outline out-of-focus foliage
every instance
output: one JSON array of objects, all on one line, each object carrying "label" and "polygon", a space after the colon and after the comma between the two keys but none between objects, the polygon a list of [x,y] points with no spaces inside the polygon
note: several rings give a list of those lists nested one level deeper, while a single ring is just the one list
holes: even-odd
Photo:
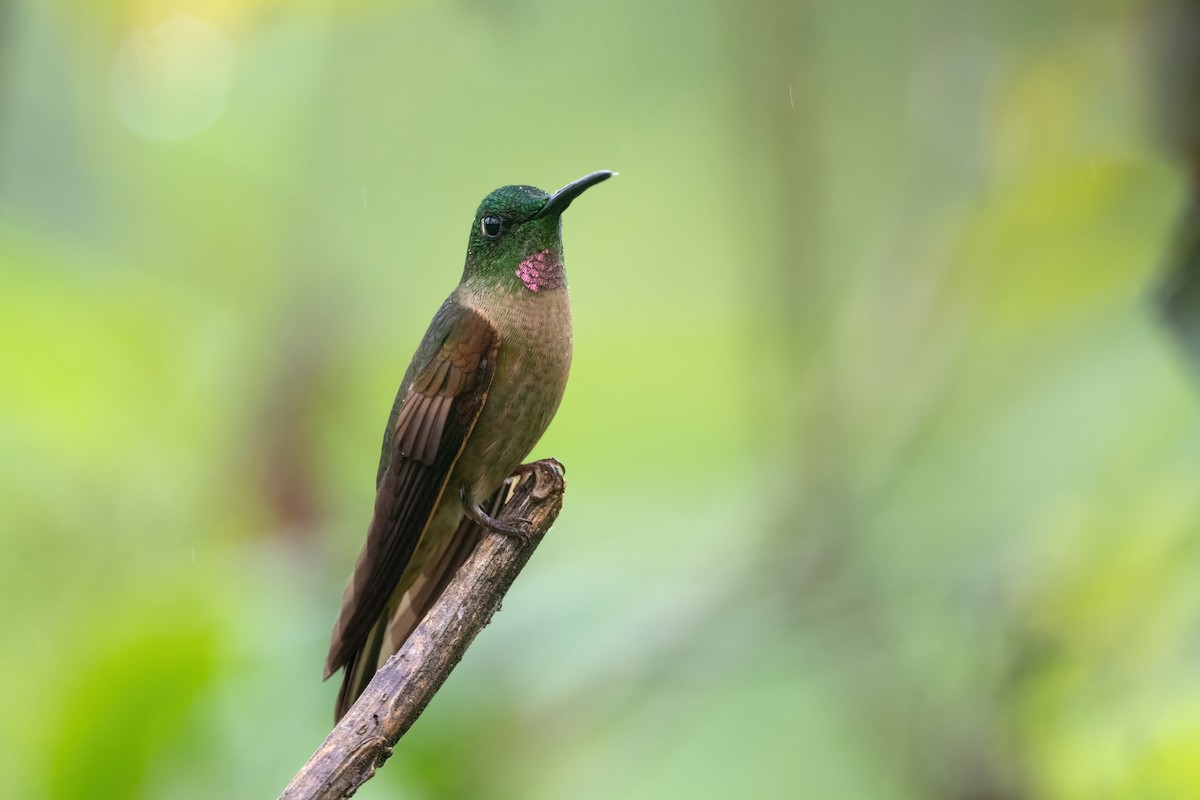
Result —
[{"label": "out-of-focus foliage", "polygon": [[457,279],[472,209],[489,189],[517,181],[552,189],[597,167],[623,173],[571,207],[564,229],[576,317],[576,364],[560,415],[535,455],[556,455],[570,467],[566,510],[496,618],[363,798],[1175,798],[1200,796],[1200,568],[1196,392],[1144,299],[1183,190],[1167,159],[1149,144],[1137,46],[1144,18],[1136,2],[590,3],[187,2],[167,4],[0,0],[0,677],[0,796],[32,798],[273,796],[328,731],[335,687],[318,682],[329,629],[369,516],[378,439],[396,386],[424,325]]}]

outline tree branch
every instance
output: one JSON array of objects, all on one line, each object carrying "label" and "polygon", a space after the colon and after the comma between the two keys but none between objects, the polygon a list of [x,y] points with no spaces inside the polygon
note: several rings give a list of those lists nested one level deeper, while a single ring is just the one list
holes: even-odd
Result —
[{"label": "tree branch", "polygon": [[418,627],[394,656],[381,667],[367,688],[281,795],[281,800],[321,800],[349,797],[391,756],[393,746],[414,723],[480,631],[500,607],[503,597],[559,513],[565,486],[560,465],[553,460],[534,462],[498,516],[505,521],[529,520],[533,531],[529,541],[493,533],[484,536]]}]

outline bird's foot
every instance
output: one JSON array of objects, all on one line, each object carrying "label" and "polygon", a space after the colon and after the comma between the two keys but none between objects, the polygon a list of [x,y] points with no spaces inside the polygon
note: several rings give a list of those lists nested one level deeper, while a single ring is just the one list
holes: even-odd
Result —
[{"label": "bird's foot", "polygon": [[520,540],[522,544],[529,544],[532,538],[532,523],[525,519],[518,519],[515,523],[499,520],[489,515],[477,504],[464,503],[467,514],[473,521],[485,529],[502,535],[514,537]]},{"label": "bird's foot", "polygon": [[[537,500],[544,500],[551,494],[553,486],[549,481],[541,481],[537,468],[539,464],[544,464],[555,470],[561,477],[565,477],[565,466],[555,458],[548,458],[540,461],[518,466],[513,475],[523,482],[532,475],[535,482],[531,495]],[[546,483],[551,485],[542,485]]]}]

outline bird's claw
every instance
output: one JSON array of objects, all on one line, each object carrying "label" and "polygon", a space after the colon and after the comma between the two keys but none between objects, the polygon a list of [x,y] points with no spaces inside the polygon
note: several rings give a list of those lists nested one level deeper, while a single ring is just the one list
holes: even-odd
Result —
[{"label": "bird's claw", "polygon": [[517,538],[524,544],[528,544],[532,539],[533,528],[531,520],[520,518],[512,522],[495,518],[489,515],[478,505],[467,505],[466,510],[469,517],[477,524],[486,530],[503,535]]},{"label": "bird's claw", "polygon": [[488,526],[491,531],[507,535],[513,535],[515,536],[526,535],[532,530],[532,525],[530,521],[524,518],[519,518],[513,521],[497,519],[493,518]]},{"label": "bird's claw", "polygon": [[561,479],[565,477],[565,467],[557,458],[547,458],[537,462],[519,465],[513,474],[522,481],[527,480],[531,474],[534,478],[534,484],[531,494],[535,500],[542,501],[548,498],[553,493],[554,482],[543,481],[537,468],[539,464],[545,464],[555,471]]},{"label": "bird's claw", "polygon": [[512,522],[492,519],[491,524],[485,526],[493,532],[518,539],[522,545],[528,545],[532,540],[533,528],[531,520],[520,518]]}]

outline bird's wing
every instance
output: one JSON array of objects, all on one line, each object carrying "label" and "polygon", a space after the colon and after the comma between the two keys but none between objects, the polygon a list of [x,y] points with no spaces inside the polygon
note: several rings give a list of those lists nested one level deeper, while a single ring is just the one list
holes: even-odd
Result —
[{"label": "bird's wing", "polygon": [[488,319],[450,299],[440,308],[403,382],[400,400],[393,412],[385,436],[374,511],[366,540],[344,595],[342,611],[334,628],[325,670],[326,677],[353,660],[389,602],[439,502],[453,468],[486,401],[501,340]]}]

